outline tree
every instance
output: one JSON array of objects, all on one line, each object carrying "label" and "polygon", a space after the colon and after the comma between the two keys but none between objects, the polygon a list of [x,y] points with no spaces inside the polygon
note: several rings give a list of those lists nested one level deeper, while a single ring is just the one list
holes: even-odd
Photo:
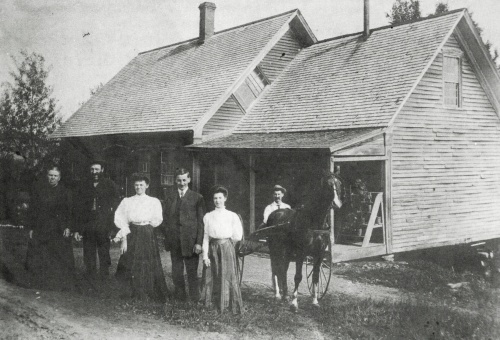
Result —
[{"label": "tree", "polygon": [[[499,57],[499,54],[497,49],[493,47],[492,43],[488,40],[485,43],[483,39],[483,42],[489,53],[498,70],[500,71],[500,66],[497,62]],[[448,4],[441,2],[439,2],[436,6],[435,13],[433,14],[437,15],[445,13],[449,11],[449,9]],[[471,19],[481,38],[482,40],[482,34],[483,30],[479,25],[473,18],[473,14],[474,13],[470,12]]]},{"label": "tree", "polygon": [[[90,87],[89,93],[90,91],[90,97],[94,96],[96,94],[103,88],[104,85],[101,81],[99,84],[91,88]],[[79,103],[79,107],[83,106],[86,102],[87,101],[80,101]]]},{"label": "tree", "polygon": [[47,158],[53,156],[57,148],[57,142],[48,138],[49,134],[53,132],[60,124],[56,107],[56,100],[52,96],[52,87],[46,84],[49,71],[46,67],[44,57],[36,53],[29,53],[24,50],[20,52],[22,58],[19,60],[13,57],[16,67],[15,71],[10,73],[14,82],[2,84],[3,92],[0,98],[0,153],[4,159],[22,156],[24,170],[29,172],[33,175],[37,175]]},{"label": "tree", "polygon": [[433,14],[437,15],[445,13],[449,11],[449,7],[447,3],[439,2],[436,6],[435,13]]},{"label": "tree", "polygon": [[90,91],[91,96],[95,95],[96,94],[101,90],[104,85],[101,81],[99,84],[91,88]]},{"label": "tree", "polygon": [[405,22],[417,20],[421,18],[420,5],[419,0],[396,0],[392,7],[391,13],[386,13],[386,17],[388,18],[391,25],[399,24]]}]

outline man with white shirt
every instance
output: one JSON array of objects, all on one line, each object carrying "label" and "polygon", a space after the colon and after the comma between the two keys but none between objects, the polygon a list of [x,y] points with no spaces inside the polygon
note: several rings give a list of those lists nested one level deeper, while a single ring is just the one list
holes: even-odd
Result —
[{"label": "man with white shirt", "polygon": [[166,250],[171,252],[172,269],[172,273],[175,290],[175,297],[181,300],[186,300],[186,295],[184,277],[184,266],[186,269],[190,299],[193,301],[197,301],[199,297],[198,280],[198,271],[199,255],[202,251],[203,238],[204,234],[203,219],[205,212],[205,205],[202,195],[190,189],[188,184],[191,182],[190,173],[185,169],[181,168],[176,170],[176,181],[177,189],[166,197],[165,212],[165,217],[166,225],[164,230]]},{"label": "man with white shirt", "polygon": [[274,191],[273,195],[274,201],[274,202],[270,204],[265,208],[263,216],[263,224],[267,223],[267,220],[270,214],[274,211],[280,209],[291,209],[290,205],[286,204],[287,203],[282,202],[282,200],[286,192],[286,189],[280,185],[275,185],[273,189]]}]

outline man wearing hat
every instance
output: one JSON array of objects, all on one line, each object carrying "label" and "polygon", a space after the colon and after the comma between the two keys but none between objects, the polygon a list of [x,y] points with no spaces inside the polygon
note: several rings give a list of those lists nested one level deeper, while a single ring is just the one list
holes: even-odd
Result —
[{"label": "man wearing hat", "polygon": [[[89,179],[83,181],[78,191],[77,200],[76,214],[75,218],[77,227],[77,231],[74,236],[78,242],[83,238],[83,249],[84,261],[86,273],[89,277],[93,277],[97,274],[103,279],[109,276],[109,268],[111,264],[110,253],[110,237],[115,229],[113,222],[114,216],[114,212],[119,202],[119,192],[117,187],[114,182],[109,179],[103,177],[104,167],[104,162],[101,160],[93,160],[90,164]],[[97,255],[99,258],[99,272],[97,272]]]},{"label": "man wearing hat", "polygon": [[282,201],[283,198],[285,193],[286,193],[286,189],[280,185],[275,185],[273,189],[274,192],[273,195],[274,202],[270,204],[265,208],[263,216],[263,223],[267,223],[267,220],[270,214],[274,211],[280,209],[291,209],[291,207],[287,204],[283,202]]}]

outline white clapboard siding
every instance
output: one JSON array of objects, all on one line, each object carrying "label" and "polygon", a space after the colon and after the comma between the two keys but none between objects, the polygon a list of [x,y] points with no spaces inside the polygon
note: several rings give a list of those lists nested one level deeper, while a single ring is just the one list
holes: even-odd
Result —
[{"label": "white clapboard siding", "polygon": [[240,107],[232,96],[228,98],[228,99],[211,118],[205,125],[203,131],[203,135],[208,135],[228,130],[234,127],[244,115]]},{"label": "white clapboard siding", "polygon": [[[442,55],[440,53],[409,99],[394,123],[394,131],[392,151],[392,244],[394,252],[461,243],[500,237],[500,122],[466,57],[462,58],[462,107],[457,109],[443,107]],[[446,48],[461,49],[453,36],[447,41]]]},{"label": "white clapboard siding", "polygon": [[266,77],[272,82],[276,79],[283,70],[295,57],[301,49],[301,45],[295,37],[292,30],[288,30],[273,48],[272,48],[259,65]]}]

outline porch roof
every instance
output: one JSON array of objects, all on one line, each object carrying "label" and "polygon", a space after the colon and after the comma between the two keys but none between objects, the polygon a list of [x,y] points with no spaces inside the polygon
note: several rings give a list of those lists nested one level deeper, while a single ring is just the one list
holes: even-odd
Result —
[{"label": "porch roof", "polygon": [[355,143],[357,143],[375,136],[381,134],[384,130],[380,128],[364,128],[360,129],[333,130],[325,131],[299,132],[265,133],[238,133],[226,136],[187,146],[194,149],[327,149],[334,151]]}]

